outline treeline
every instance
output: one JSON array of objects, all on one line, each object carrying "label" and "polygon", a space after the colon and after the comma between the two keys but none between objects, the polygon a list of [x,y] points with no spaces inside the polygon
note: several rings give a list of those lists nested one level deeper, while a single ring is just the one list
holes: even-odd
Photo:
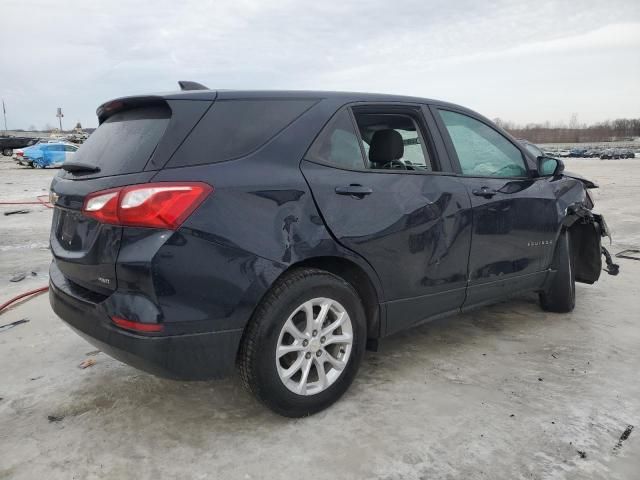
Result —
[{"label": "treeline", "polygon": [[640,118],[634,119],[618,119],[589,125],[583,124],[578,124],[575,114],[568,125],[564,124],[551,125],[548,121],[544,124],[528,124],[523,126],[496,118],[496,123],[517,138],[523,138],[535,143],[588,143],[631,140],[635,137],[640,137]]}]

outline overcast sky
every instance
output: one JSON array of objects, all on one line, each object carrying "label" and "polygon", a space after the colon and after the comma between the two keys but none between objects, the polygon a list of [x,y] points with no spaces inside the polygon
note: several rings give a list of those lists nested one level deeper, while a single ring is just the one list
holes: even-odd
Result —
[{"label": "overcast sky", "polygon": [[405,1],[373,0],[367,2],[322,0],[317,2],[248,0],[219,1],[50,1],[2,0],[0,38],[0,95],[6,102],[9,129],[57,125],[56,107],[63,107],[65,129],[80,120],[84,126],[96,126],[95,108],[101,103],[117,96],[177,89],[177,80],[195,80],[212,88],[241,89],[308,89],[366,91],[416,95],[459,103],[490,116],[518,122],[568,121],[573,112],[582,123],[622,117],[640,117],[640,0],[520,1],[509,2],[432,0]]}]

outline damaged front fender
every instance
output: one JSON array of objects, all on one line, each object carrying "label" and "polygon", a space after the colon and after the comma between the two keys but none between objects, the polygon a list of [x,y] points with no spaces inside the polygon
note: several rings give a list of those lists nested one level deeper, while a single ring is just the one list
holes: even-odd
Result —
[{"label": "damaged front fender", "polygon": [[619,266],[613,263],[611,256],[607,250],[601,243],[602,237],[611,237],[606,223],[602,215],[594,213],[581,204],[569,207],[563,225],[569,232],[571,245],[571,249],[575,271],[575,281],[583,283],[592,284],[598,280],[602,270],[602,257],[604,256],[607,268],[603,269],[611,275],[617,275],[619,271]]}]

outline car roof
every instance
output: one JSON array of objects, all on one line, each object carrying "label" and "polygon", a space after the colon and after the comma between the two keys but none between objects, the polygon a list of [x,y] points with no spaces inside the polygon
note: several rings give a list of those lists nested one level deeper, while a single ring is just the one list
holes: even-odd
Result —
[{"label": "car roof", "polygon": [[319,100],[326,99],[340,101],[344,103],[369,102],[395,102],[429,104],[435,104],[441,106],[447,106],[477,114],[468,108],[448,102],[415,96],[359,92],[329,91],[299,90],[191,90],[164,92],[146,95],[125,96],[113,99],[99,106],[96,112],[100,118],[108,109],[109,104],[114,104],[118,102],[137,101],[143,100],[150,101],[154,99],[175,100],[206,100],[211,101],[216,100],[251,99],[312,99]]}]

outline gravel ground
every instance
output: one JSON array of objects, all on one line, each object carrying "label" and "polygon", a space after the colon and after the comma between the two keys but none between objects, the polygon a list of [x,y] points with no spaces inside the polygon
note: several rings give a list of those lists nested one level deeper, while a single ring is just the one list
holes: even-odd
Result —
[{"label": "gravel ground", "polygon": [[[595,286],[577,286],[577,308],[572,314],[560,315],[541,312],[533,294],[407,331],[383,341],[379,353],[368,353],[353,387],[337,405],[308,419],[283,419],[267,411],[242,390],[236,378],[213,382],[187,383],[160,379],[140,372],[102,354],[71,331],[51,312],[46,294],[0,314],[0,326],[25,318],[30,321],[0,332],[0,478],[23,479],[221,478],[402,479],[478,478],[495,479],[635,479],[640,471],[640,324],[640,262],[620,259],[622,273],[617,277],[603,276]],[[0,206],[0,303],[25,290],[47,284],[48,253],[47,244],[51,211],[41,206]],[[604,213],[614,234],[613,252],[640,245],[640,160],[611,161],[567,159],[567,168],[599,182],[602,188],[595,193],[597,209]],[[55,171],[22,169],[0,156],[0,202],[30,200],[45,192]],[[22,282],[12,283],[8,279],[20,271],[29,274]],[[5,211],[28,208],[29,214],[4,216]],[[86,359],[94,359],[96,364],[83,370],[77,366]],[[629,426],[636,426],[624,441],[620,439]]]}]

